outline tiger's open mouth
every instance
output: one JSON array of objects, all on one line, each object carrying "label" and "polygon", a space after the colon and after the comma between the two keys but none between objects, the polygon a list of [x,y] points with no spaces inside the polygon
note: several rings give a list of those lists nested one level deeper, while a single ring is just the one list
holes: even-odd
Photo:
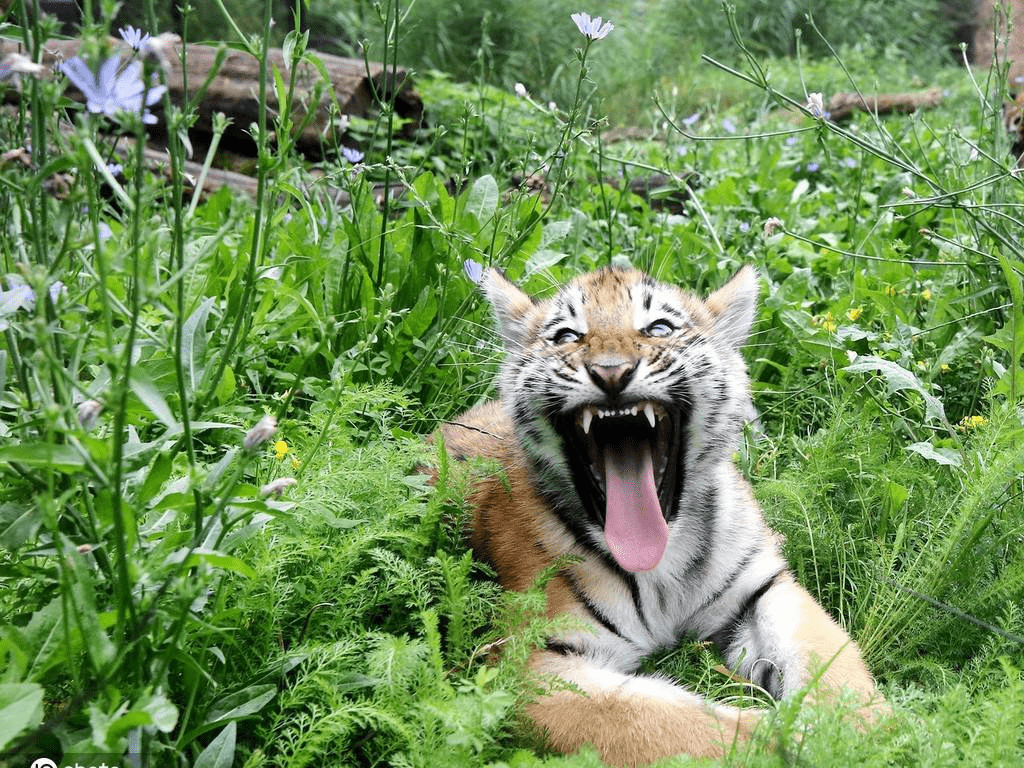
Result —
[{"label": "tiger's open mouth", "polygon": [[602,525],[609,550],[621,567],[628,571],[648,571],[658,566],[667,546],[668,532],[667,522],[678,502],[682,481],[681,462],[683,415],[678,409],[653,401],[644,400],[615,407],[586,405],[561,418],[556,426],[563,436],[576,488],[590,515]]}]

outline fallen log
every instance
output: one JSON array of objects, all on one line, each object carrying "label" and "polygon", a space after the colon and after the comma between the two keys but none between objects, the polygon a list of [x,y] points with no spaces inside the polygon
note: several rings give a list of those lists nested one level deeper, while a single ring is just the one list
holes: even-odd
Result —
[{"label": "fallen log", "polygon": [[875,114],[911,113],[921,109],[936,107],[943,97],[942,89],[934,88],[924,91],[901,93],[864,94],[840,92],[832,95],[827,105],[828,118],[833,121],[846,120],[855,111],[862,111]]},{"label": "fallen log", "polygon": [[[404,132],[411,133],[418,127],[424,107],[405,68],[390,69],[378,63],[313,52],[329,78],[326,83],[319,68],[308,62],[301,62],[295,73],[296,88],[292,104],[292,123],[298,131],[295,138],[297,148],[311,158],[322,158],[324,148],[340,141],[345,129],[340,116],[372,117],[379,105],[394,100],[394,109]],[[225,146],[253,144],[248,130],[258,119],[259,61],[250,54],[225,47],[190,43],[184,46],[175,35],[162,35],[151,40],[147,48],[162,69],[171,99],[179,107],[197,98],[201,87],[213,72],[210,85],[196,106],[198,115],[194,130],[212,136],[213,115],[220,111],[233,122],[222,141]],[[51,67],[78,54],[80,40],[48,40],[43,46],[42,64]],[[268,51],[268,66],[277,68],[286,83],[290,77],[282,49]],[[266,93],[268,120],[272,121],[281,108],[270,79]],[[21,51],[21,45],[15,41],[0,39],[0,59]],[[123,41],[110,37],[110,46],[127,60],[131,50]],[[84,100],[80,92],[70,84],[67,92],[72,99]],[[158,105],[151,111],[163,120]],[[193,142],[202,146],[201,138]]]}]

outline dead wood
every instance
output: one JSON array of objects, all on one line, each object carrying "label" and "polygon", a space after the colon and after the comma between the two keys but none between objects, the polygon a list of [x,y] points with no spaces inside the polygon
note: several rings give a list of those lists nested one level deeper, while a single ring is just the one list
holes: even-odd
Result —
[{"label": "dead wood", "polygon": [[[314,52],[328,77],[327,83],[318,68],[305,61],[296,68],[292,123],[296,128],[296,147],[309,157],[321,158],[325,146],[341,140],[344,129],[340,116],[371,117],[379,105],[394,99],[396,115],[400,118],[406,132],[414,131],[422,117],[423,104],[405,69],[398,68],[393,71],[382,64]],[[184,46],[175,36],[165,35],[151,40],[150,53],[162,69],[171,100],[180,107],[196,99],[203,84],[213,74],[209,86],[197,104],[196,130],[212,135],[213,115],[219,111],[231,119],[232,125],[225,137],[226,145],[240,141],[251,143],[249,129],[258,119],[259,61],[250,54],[225,47],[190,43]],[[43,64],[51,67],[78,54],[79,40],[50,40],[43,45]],[[286,83],[291,78],[281,49],[270,49],[267,65],[278,70]],[[281,108],[270,79],[266,93],[268,120],[272,120]],[[0,39],[0,59],[22,48],[16,41]],[[130,48],[121,40],[110,38],[111,48],[121,52],[126,61]],[[84,100],[76,88],[69,85],[67,92],[72,99]],[[152,110],[162,120],[159,107]]]},{"label": "dead wood", "polygon": [[934,88],[924,91],[900,93],[864,94],[838,92],[832,95],[827,106],[828,117],[833,121],[841,121],[851,116],[854,111],[861,111],[878,114],[901,113],[911,113],[920,109],[935,107],[944,98],[941,89]]}]

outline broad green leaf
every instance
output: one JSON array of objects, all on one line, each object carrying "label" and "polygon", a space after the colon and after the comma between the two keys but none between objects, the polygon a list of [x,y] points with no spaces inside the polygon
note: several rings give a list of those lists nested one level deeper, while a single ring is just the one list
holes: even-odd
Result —
[{"label": "broad green leaf", "polygon": [[958,467],[962,467],[962,458],[960,452],[954,449],[946,448],[937,448],[926,442],[919,442],[906,446],[907,450],[914,452],[930,460],[942,465]]},{"label": "broad green leaf", "polygon": [[[62,598],[57,596],[33,614],[28,624],[20,630],[10,626],[7,631],[18,633],[16,641],[26,655],[25,668],[25,677],[39,679],[48,669],[64,660],[67,651],[75,651],[75,641],[65,639],[63,617]],[[76,634],[74,628],[69,628],[70,633]]]},{"label": "broad green leaf", "polygon": [[572,227],[572,221],[568,219],[549,222],[543,225],[541,233],[540,246],[542,248],[549,246],[562,240],[567,236]]},{"label": "broad green leaf", "polygon": [[946,421],[943,405],[939,399],[929,393],[918,377],[910,371],[895,363],[875,356],[861,356],[842,370],[851,373],[878,372],[885,381],[890,394],[905,390],[910,390],[918,393],[925,402],[925,420],[939,419],[942,423]]},{"label": "broad green leaf", "polygon": [[147,375],[137,368],[131,371],[130,382],[130,387],[132,391],[153,415],[166,426],[171,429],[178,429],[179,425],[163,395],[157,388],[153,381]]},{"label": "broad green leaf", "polygon": [[0,447],[0,463],[16,463],[39,467],[47,466],[59,472],[70,473],[85,467],[85,458],[72,446],[65,444],[39,443],[33,443]]},{"label": "broad green leaf", "polygon": [[278,686],[271,684],[251,686],[237,692],[225,696],[212,704],[208,713],[206,725],[215,725],[226,721],[241,719],[252,715],[260,711],[276,696]]},{"label": "broad green leaf", "polygon": [[205,366],[206,337],[205,332],[207,319],[216,299],[208,296],[200,305],[183,323],[181,333],[182,358],[185,366],[187,388],[190,393],[195,393],[200,385]]},{"label": "broad green leaf", "polygon": [[531,275],[536,272],[548,269],[566,259],[568,254],[558,251],[548,249],[542,247],[535,251],[526,262],[525,272],[527,276]]},{"label": "broad green leaf", "polygon": [[234,762],[237,725],[233,720],[213,739],[199,755],[193,764],[193,768],[231,768]]},{"label": "broad green leaf", "polygon": [[42,723],[43,711],[42,705],[44,692],[42,687],[36,683],[2,683],[0,687],[0,749],[4,748],[19,734]]},{"label": "broad green leaf", "polygon": [[137,496],[138,502],[145,504],[155,497],[169,477],[173,464],[173,456],[162,452],[157,454],[145,475],[145,479],[141,485]]},{"label": "broad green leaf", "polygon": [[465,211],[476,218],[477,223],[481,225],[493,216],[497,208],[499,197],[498,185],[493,176],[486,175],[476,180],[469,191]]},{"label": "broad green leaf", "polygon": [[255,571],[245,562],[233,556],[213,550],[199,548],[194,550],[180,549],[168,557],[167,563],[182,563],[189,568],[204,564],[212,567],[237,573],[248,578],[256,577]]},{"label": "broad green leaf", "polygon": [[178,709],[163,693],[159,692],[153,694],[143,707],[144,711],[148,713],[154,726],[163,733],[168,733],[172,731],[177,723],[178,715]]},{"label": "broad green leaf", "polygon": [[9,550],[15,550],[33,537],[41,524],[42,520],[40,513],[35,505],[27,506],[21,506],[11,503],[6,504],[0,504],[0,545]]}]

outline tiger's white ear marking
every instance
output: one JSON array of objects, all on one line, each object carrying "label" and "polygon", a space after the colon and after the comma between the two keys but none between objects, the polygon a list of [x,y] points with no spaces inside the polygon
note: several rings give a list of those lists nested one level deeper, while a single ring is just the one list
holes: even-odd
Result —
[{"label": "tiger's white ear marking", "polygon": [[494,310],[497,323],[497,330],[502,337],[506,347],[517,346],[522,343],[526,334],[526,319],[533,305],[533,300],[506,278],[502,272],[495,268],[488,268],[483,271],[478,284]]},{"label": "tiger's white ear marking", "polygon": [[756,313],[759,286],[756,271],[748,265],[742,268],[723,286],[709,296],[704,303],[713,316],[712,328],[715,335],[723,339],[732,347],[739,348],[747,341]]}]

